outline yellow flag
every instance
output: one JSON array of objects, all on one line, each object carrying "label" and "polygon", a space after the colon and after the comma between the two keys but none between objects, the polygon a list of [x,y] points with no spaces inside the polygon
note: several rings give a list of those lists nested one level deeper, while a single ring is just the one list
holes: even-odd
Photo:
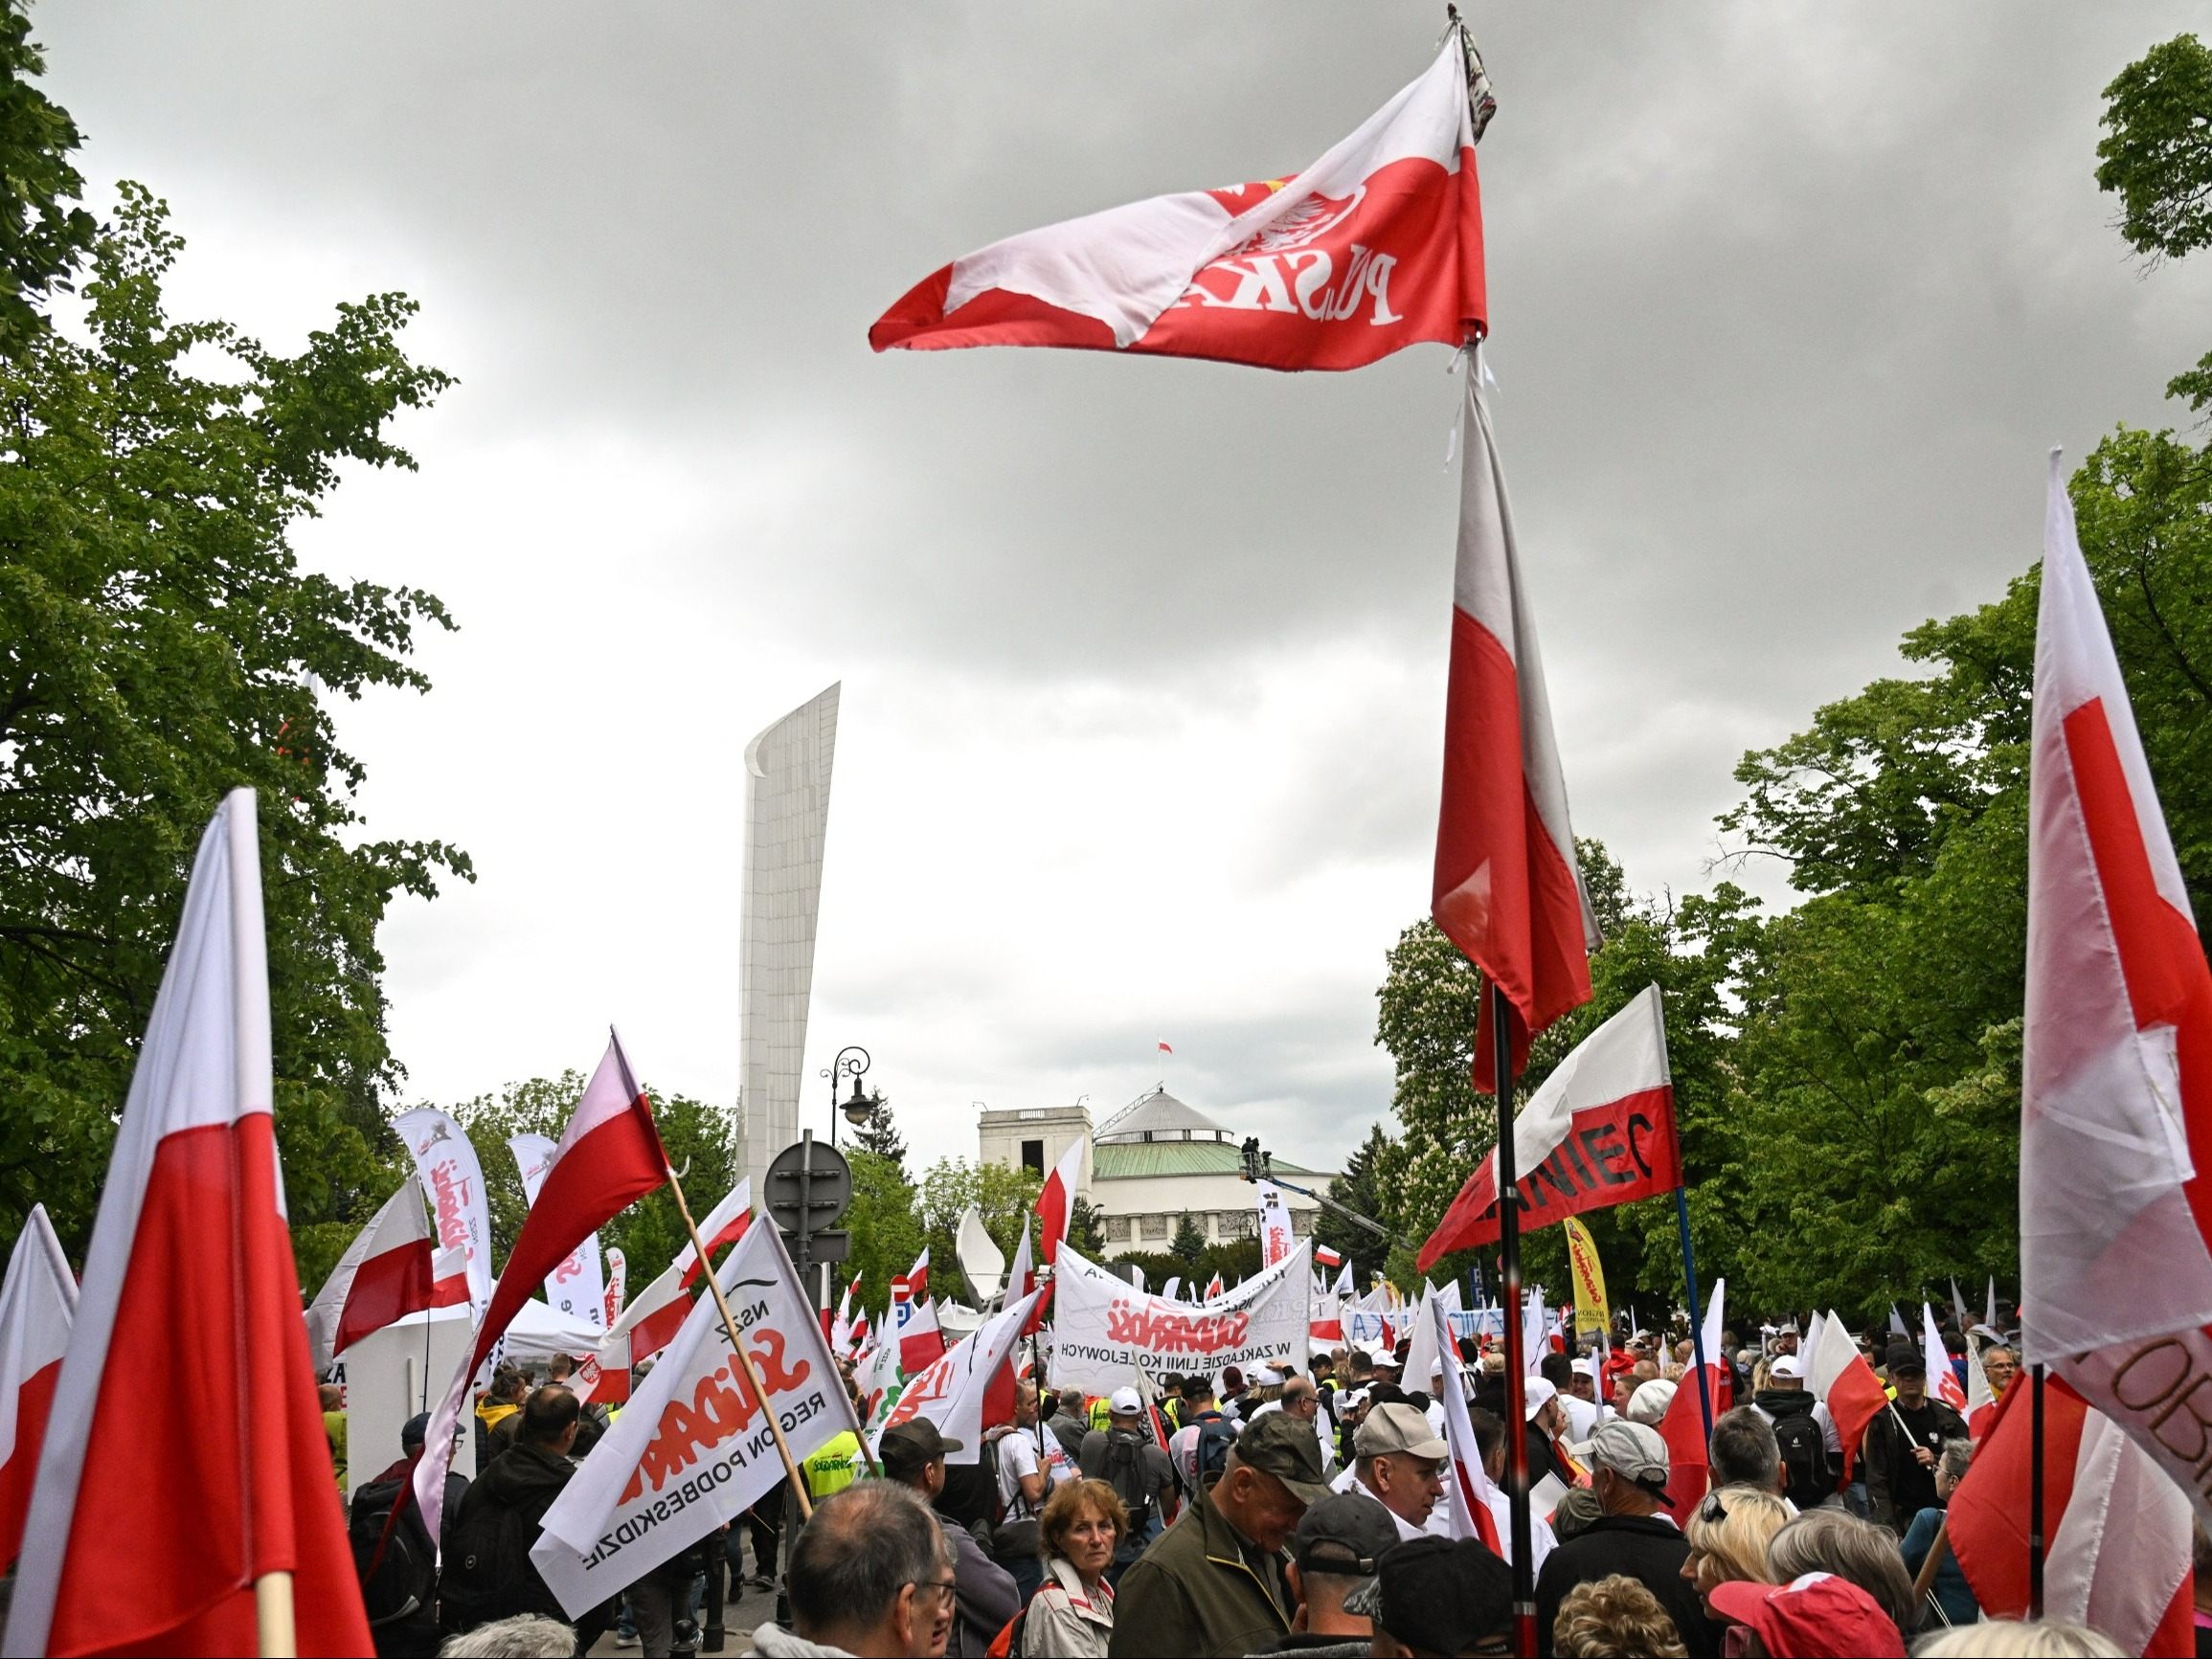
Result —
[{"label": "yellow flag", "polygon": [[1610,1329],[1610,1312],[1607,1302],[1602,1267],[1594,1244],[1585,1225],[1577,1218],[1568,1217],[1564,1222],[1574,1290],[1577,1333],[1585,1334]]}]

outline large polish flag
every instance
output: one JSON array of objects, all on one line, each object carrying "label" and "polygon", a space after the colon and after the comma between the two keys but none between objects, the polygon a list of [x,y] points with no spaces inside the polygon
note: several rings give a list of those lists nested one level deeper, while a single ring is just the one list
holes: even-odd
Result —
[{"label": "large polish flag", "polygon": [[[604,1370],[627,1372],[632,1365],[664,1350],[679,1332],[692,1305],[687,1293],[702,1272],[696,1250],[687,1242],[666,1269],[638,1294],[615,1320],[599,1347],[599,1362]],[[711,1256],[722,1246],[742,1238],[751,1220],[750,1180],[741,1178],[703,1221],[699,1231]]]},{"label": "large polish flag", "polygon": [[[361,1337],[435,1304],[435,1240],[426,1220],[423,1196],[418,1177],[412,1172],[346,1250],[305,1313],[311,1358],[317,1377],[327,1371],[334,1357]],[[460,1253],[463,1275],[462,1299],[465,1299],[465,1250]]]},{"label": "large polish flag", "polygon": [[[244,1653],[261,1649],[260,1599],[272,1643],[294,1638],[299,1653],[365,1654],[372,1644],[333,1484],[284,1213],[273,1124],[268,984],[255,796],[243,788],[228,795],[200,841],[183,910],[115,1140],[31,1501],[5,1642],[9,1654],[79,1654],[125,1649],[177,1653]],[[181,1508],[149,1548],[147,1494],[166,1493]]]},{"label": "large polish flag", "polygon": [[[2060,1379],[2046,1383],[2044,1424],[2044,1617],[2086,1625],[2112,1638],[2124,1652],[2177,1659],[2194,1653],[2191,1500],[2129,1436]],[[2033,1424],[2025,1379],[2008,1393],[1946,1510],[1946,1537],[1985,1616],[2017,1619],[2027,1617]]]},{"label": "large polish flag", "polygon": [[[1682,1178],[1660,991],[1654,983],[1598,1027],[1555,1067],[1516,1116],[1514,1136],[1521,1225],[1526,1231],[1584,1211],[1641,1198],[1676,1187]],[[1470,1176],[1425,1244],[1418,1259],[1423,1273],[1448,1252],[1494,1241],[1500,1236],[1495,1148]]]},{"label": "large polish flag", "polygon": [[580,1244],[630,1203],[664,1184],[672,1175],[645,1094],[635,1079],[618,1036],[610,1036],[610,1045],[574,1110],[492,1293],[474,1344],[435,1412],[414,1477],[414,1491],[430,1536],[438,1537],[455,1430],[472,1382],[531,1291]]},{"label": "large polish flag", "polygon": [[[1470,370],[1451,641],[1442,791],[1431,911],[1438,928],[1504,992],[1512,1010],[1512,1063],[1517,1073],[1524,1064],[1529,1039],[1591,996],[1587,955],[1603,942],[1582,884],[1528,594],[1520,571],[1512,515],[1485,400]],[[1482,998],[1474,1082],[1485,1093],[1495,1087],[1491,998]]]},{"label": "large polish flag", "polygon": [[42,1204],[34,1202],[17,1239],[0,1292],[0,1572],[13,1564],[19,1552],[35,1473],[78,1301],[78,1286]]},{"label": "large polish flag", "polygon": [[1046,1267],[1054,1265],[1058,1246],[1068,1234],[1080,1181],[1084,1155],[1091,1144],[1089,1136],[1079,1136],[1071,1143],[1045,1182],[1033,1209],[1038,1218],[1038,1259]]},{"label": "large polish flag", "polygon": [[1843,1476],[1848,1480],[1872,1420],[1889,1405],[1886,1391],[1849,1334],[1849,1327],[1833,1310],[1821,1322],[1807,1349],[1806,1386],[1827,1409],[1838,1433],[1844,1460]]},{"label": "large polish flag", "polygon": [[1018,235],[954,260],[906,293],[869,331],[873,348],[937,349],[978,346],[1047,346],[1226,360],[1280,370],[1352,370],[1417,342],[1457,345],[1483,332],[1485,312],[1482,233],[1469,94],[1469,49],[1455,29],[1427,71],[1296,177],[1155,197]]},{"label": "large polish flag", "polygon": [[2090,575],[2081,551],[2057,452],[2050,460],[2033,708],[2020,1195],[2022,1360],[2052,1365],[2193,1494],[2199,1515],[2212,1524],[2212,1446],[2195,1401],[2212,1395],[2212,1258],[2205,1242],[2212,1212],[2212,979]]}]

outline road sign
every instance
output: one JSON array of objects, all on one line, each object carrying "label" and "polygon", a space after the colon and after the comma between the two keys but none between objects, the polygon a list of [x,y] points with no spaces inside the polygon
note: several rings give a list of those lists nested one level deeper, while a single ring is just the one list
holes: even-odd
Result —
[{"label": "road sign", "polygon": [[833,1228],[851,1201],[853,1183],[849,1165],[836,1148],[815,1141],[810,1131],[798,1142],[777,1155],[766,1171],[763,1183],[764,1207],[782,1233],[800,1276],[820,1297],[827,1292],[817,1286],[811,1269],[817,1265],[845,1262],[849,1257],[849,1234]]}]

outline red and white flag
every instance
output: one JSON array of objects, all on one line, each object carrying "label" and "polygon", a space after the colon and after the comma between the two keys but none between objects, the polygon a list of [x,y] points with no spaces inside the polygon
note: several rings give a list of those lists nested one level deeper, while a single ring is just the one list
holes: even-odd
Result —
[{"label": "red and white flag", "polygon": [[[558,1312],[603,1331],[608,1323],[604,1309],[604,1280],[597,1233],[578,1244],[547,1278],[544,1286],[547,1303]],[[533,1133],[520,1133],[508,1137],[508,1148],[515,1159],[528,1204],[534,1204],[558,1149],[549,1137]]]},{"label": "red and white flag", "polygon": [[1695,1366],[1681,1379],[1659,1429],[1669,1448],[1669,1475],[1663,1506],[1678,1525],[1684,1525],[1706,1492],[1709,1482],[1709,1432],[1705,1414],[1708,1398],[1715,1421],[1728,1407],[1729,1396],[1725,1392],[1727,1368],[1721,1353],[1726,1289],[1725,1280],[1715,1280],[1701,1330],[1701,1342],[1705,1357],[1704,1390]]},{"label": "red and white flag", "polygon": [[[1530,1038],[1591,997],[1588,956],[1603,941],[1583,888],[1528,594],[1521,573],[1512,516],[1485,400],[1470,369],[1446,715],[1443,778],[1432,908],[1436,926],[1503,991],[1512,1008],[1512,1067],[1522,1069]],[[1491,998],[1482,998],[1473,1083],[1485,1093],[1495,1087]]]},{"label": "red and white flag", "polygon": [[984,1430],[1011,1419],[1013,1371],[1008,1362],[1036,1306],[1029,1297],[1015,1299],[975,1332],[940,1354],[922,1366],[907,1372],[907,1379],[883,1426],[888,1427],[921,1418],[933,1423],[946,1437],[962,1442],[961,1449],[948,1455],[950,1464],[972,1465],[978,1462]]},{"label": "red and white flag", "polygon": [[465,1248],[456,1247],[437,1251],[432,1258],[432,1291],[429,1305],[433,1308],[466,1304],[471,1299]]},{"label": "red and white flag", "polygon": [[859,1289],[862,1275],[856,1275],[841,1294],[839,1304],[832,1320],[829,1335],[830,1344],[833,1355],[842,1357],[850,1352],[852,1341],[851,1308],[853,1299]]},{"label": "red and white flag", "polygon": [[[661,1352],[676,1335],[692,1306],[688,1291],[701,1273],[696,1251],[687,1243],[668,1266],[625,1307],[610,1328],[599,1348],[599,1363],[606,1373],[622,1372]],[[699,1231],[711,1254],[744,1236],[751,1219],[749,1179],[741,1179],[701,1222]]]},{"label": "red and white flag", "polygon": [[619,1317],[626,1302],[626,1255],[621,1248],[609,1246],[606,1250],[607,1276],[603,1301],[604,1312],[603,1327],[610,1329]]},{"label": "red and white flag", "polygon": [[1969,1426],[1970,1436],[1977,1445],[1986,1436],[1993,1424],[1998,1401],[1985,1372],[1980,1344],[1971,1333],[1966,1338],[1968,1347],[1965,1416]]},{"label": "red and white flag", "polygon": [[1929,1388],[1937,1399],[1964,1416],[1968,1405],[1967,1393],[1952,1364],[1930,1306],[1924,1302],[1923,1349]]},{"label": "red and white flag", "polygon": [[19,1551],[40,1453],[78,1302],[78,1286],[42,1204],[34,1203],[17,1239],[0,1292],[0,1572],[13,1564]]},{"label": "red and white flag", "polygon": [[[1673,1189],[1682,1177],[1660,992],[1657,984],[1648,987],[1570,1051],[1517,1113],[1515,1132],[1517,1185],[1524,1232],[1576,1214]],[[1446,1253],[1495,1241],[1499,1236],[1495,1149],[1466,1180],[1417,1258],[1424,1273]]]},{"label": "red and white flag", "polygon": [[1080,1136],[1070,1143],[1041,1191],[1033,1209],[1039,1220],[1038,1257],[1043,1266],[1053,1266],[1059,1244],[1066,1237],[1072,1223],[1072,1210],[1078,1191],[1085,1154],[1090,1144],[1089,1136]]},{"label": "red and white flag", "polygon": [[[1437,1363],[1444,1382],[1438,1398],[1443,1406],[1451,1469],[1445,1480],[1448,1525],[1454,1538],[1475,1537],[1501,1558],[1510,1560],[1510,1522],[1506,1495],[1489,1479],[1466,1406],[1466,1394],[1456,1344],[1449,1324],[1450,1311],[1440,1298],[1428,1298]],[[1502,1529],[1498,1522],[1501,1512],[1509,1516]]]},{"label": "red and white flag", "polygon": [[895,303],[869,332],[872,347],[932,349],[977,346],[1046,346],[1215,359],[1282,370],[1351,370],[1422,341],[1456,346],[1483,332],[1485,312],[1482,233],[1465,46],[1455,30],[1429,69],[1297,177],[1151,198],[1011,236],[941,267]]},{"label": "red and white flag", "polygon": [[[255,796],[243,788],[228,795],[200,841],[178,930],[118,1129],[26,1522],[5,1644],[10,1654],[105,1652],[244,1653],[260,1650],[256,1584],[267,1580],[272,1603],[288,1598],[298,1653],[366,1654],[371,1643],[316,1397],[273,1134],[268,981]],[[148,1548],[148,1492],[172,1493],[183,1508],[154,1548]]]},{"label": "red and white flag", "polygon": [[1217,1271],[1209,1279],[1203,1292],[1202,1301],[1212,1301],[1226,1294],[1221,1275]]},{"label": "red and white flag", "polygon": [[2212,979],[2090,575],[2081,551],[2057,452],[2049,475],[2033,707],[2020,1190],[2022,1361],[2050,1364],[2164,1467],[2212,1524],[2204,1491],[2207,1438],[2190,1401],[2212,1397],[2212,1261],[2201,1223],[2212,1217]]},{"label": "red and white flag", "polygon": [[1805,1355],[1807,1389],[1826,1407],[1837,1429],[1844,1459],[1844,1477],[1847,1481],[1872,1420],[1888,1406],[1888,1397],[1884,1386],[1859,1350],[1841,1317],[1832,1311],[1820,1324]]},{"label": "red and white flag", "polygon": [[911,1377],[927,1369],[946,1352],[929,1285],[929,1251],[926,1247],[907,1275],[893,1282],[892,1312],[901,1371]]},{"label": "red and white flag", "polygon": [[[425,1216],[423,1196],[418,1177],[411,1173],[345,1251],[305,1312],[312,1366],[318,1378],[327,1370],[333,1358],[362,1336],[434,1305],[434,1239]],[[463,1272],[462,1300],[465,1300],[465,1250],[457,1251]]]},{"label": "red and white flag", "polygon": [[618,1037],[610,1037],[610,1045],[575,1109],[493,1291],[471,1350],[435,1411],[414,1477],[414,1491],[431,1537],[439,1533],[455,1430],[473,1380],[532,1290],[581,1243],[633,1201],[664,1184],[671,1174],[645,1094],[634,1079]]},{"label": "red and white flag", "polygon": [[[2194,1652],[2191,1501],[2126,1434],[2061,1379],[2046,1381],[2044,1421],[2044,1617],[2088,1626],[2112,1639],[2124,1652],[2177,1659]],[[2022,1620],[2029,1610],[2028,1536],[2032,1489],[2032,1416],[2024,1384],[2012,1388],[1946,1509],[1946,1537],[1985,1616]]]},{"label": "red and white flag", "polygon": [[1313,1259],[1317,1267],[1337,1267],[1342,1266],[1343,1259],[1341,1253],[1333,1248],[1324,1244],[1317,1244],[1313,1253]]},{"label": "red and white flag", "polygon": [[[1002,1298],[1003,1307],[1038,1290],[1038,1274],[1032,1261],[1029,1218],[1025,1215],[1022,1233],[1008,1270]],[[1033,1311],[1026,1327],[1020,1334],[1024,1338],[1041,1332],[1051,1298],[1050,1287],[1047,1285],[1043,1293],[1037,1296]]]},{"label": "red and white flag", "polygon": [[1157,1040],[1157,1048],[1159,1052],[1170,1054],[1174,1052],[1171,1045],[1164,1039]]}]

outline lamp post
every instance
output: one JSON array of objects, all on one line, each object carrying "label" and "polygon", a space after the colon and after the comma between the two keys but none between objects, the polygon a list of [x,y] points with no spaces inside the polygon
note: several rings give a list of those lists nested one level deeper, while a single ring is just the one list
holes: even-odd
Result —
[{"label": "lamp post", "polygon": [[[866,1049],[857,1045],[848,1045],[838,1053],[831,1066],[818,1074],[829,1081],[832,1110],[830,1141],[833,1148],[837,1140],[837,1120],[840,1110],[855,1131],[868,1120],[878,1097],[863,1096],[859,1077],[869,1069],[871,1058]],[[840,1079],[847,1076],[852,1079],[852,1090],[849,1098],[841,1103],[837,1097]]]}]

